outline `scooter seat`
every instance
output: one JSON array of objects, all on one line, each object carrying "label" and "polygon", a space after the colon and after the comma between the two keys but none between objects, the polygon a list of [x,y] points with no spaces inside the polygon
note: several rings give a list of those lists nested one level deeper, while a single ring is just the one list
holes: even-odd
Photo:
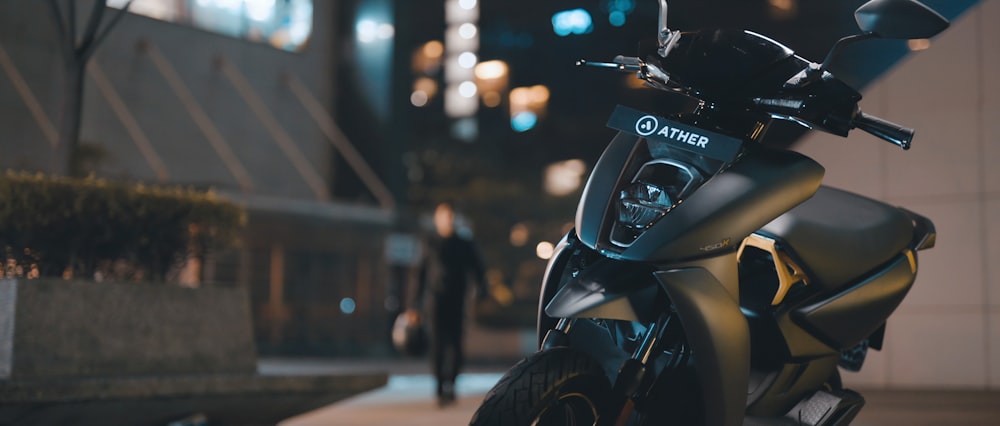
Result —
[{"label": "scooter seat", "polygon": [[814,196],[764,226],[762,231],[782,242],[803,262],[802,266],[818,285],[831,289],[838,288],[858,278],[900,253],[912,239],[913,227],[911,219],[900,209],[860,195],[822,185]]}]

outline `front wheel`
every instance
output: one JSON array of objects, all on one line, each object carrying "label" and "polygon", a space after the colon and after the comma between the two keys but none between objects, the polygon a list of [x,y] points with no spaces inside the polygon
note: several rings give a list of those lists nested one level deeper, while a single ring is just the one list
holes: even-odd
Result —
[{"label": "front wheel", "polygon": [[521,361],[505,374],[486,396],[483,403],[471,420],[470,426],[504,426],[595,425],[605,416],[611,416],[609,406],[613,400],[611,385],[601,366],[588,355],[567,347],[557,347],[535,353]]}]

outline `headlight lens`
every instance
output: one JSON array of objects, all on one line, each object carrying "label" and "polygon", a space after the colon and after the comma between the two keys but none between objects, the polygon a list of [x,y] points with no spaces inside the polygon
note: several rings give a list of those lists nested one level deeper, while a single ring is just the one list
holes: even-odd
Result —
[{"label": "headlight lens", "polygon": [[621,191],[618,209],[618,220],[625,227],[636,230],[646,229],[667,212],[673,206],[673,201],[663,188],[652,184],[637,182]]},{"label": "headlight lens", "polygon": [[621,247],[627,247],[645,231],[652,226],[699,186],[703,180],[702,175],[693,166],[670,159],[655,159],[644,164],[629,184],[620,190],[617,208],[617,219],[611,234],[611,242]]}]

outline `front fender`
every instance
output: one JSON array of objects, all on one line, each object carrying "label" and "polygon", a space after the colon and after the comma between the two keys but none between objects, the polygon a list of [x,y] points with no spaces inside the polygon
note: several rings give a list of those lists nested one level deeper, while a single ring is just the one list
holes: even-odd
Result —
[{"label": "front fender", "polygon": [[658,290],[656,281],[652,279],[652,267],[645,264],[602,258],[566,282],[556,293],[545,307],[545,313],[551,317],[562,318],[581,317],[610,319],[648,323],[655,320],[658,315],[656,294]]},{"label": "front fender", "polygon": [[675,307],[692,350],[705,404],[705,424],[722,426],[741,425],[745,414],[750,367],[750,345],[749,328],[737,301],[719,280],[707,270],[699,267],[695,267],[656,272],[655,276]]},{"label": "front fender", "polygon": [[559,287],[561,277],[573,253],[572,247],[580,243],[575,236],[575,230],[571,230],[568,234],[561,239],[554,249],[554,253],[547,264],[542,281],[538,307],[536,315],[536,333],[537,347],[541,348],[542,342],[547,332],[555,326],[556,320],[545,313],[545,307],[555,294]]}]

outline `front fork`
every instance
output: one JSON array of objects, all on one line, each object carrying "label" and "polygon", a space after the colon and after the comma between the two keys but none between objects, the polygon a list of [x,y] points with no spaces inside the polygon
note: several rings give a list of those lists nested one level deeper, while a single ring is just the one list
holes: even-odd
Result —
[{"label": "front fork", "polygon": [[[649,375],[654,373],[650,367],[671,317],[665,314],[660,316],[656,321],[649,325],[641,343],[633,352],[630,358],[624,361],[618,371],[613,387],[613,394],[620,398],[613,406],[621,408],[613,423],[602,420],[601,424],[614,425],[618,426],[627,424],[634,411],[634,398],[644,395],[648,392],[653,381],[649,380]],[[569,333],[578,319],[574,318],[560,318],[553,329],[547,331],[540,350],[569,345]]]},{"label": "front fork", "polygon": [[[750,343],[748,325],[739,305],[739,285],[736,252],[730,251],[718,255],[680,264],[653,274],[672,305],[672,312],[666,315],[679,321],[686,340],[685,346],[694,354],[694,364],[705,403],[704,424],[715,426],[734,426],[740,424],[745,414],[749,376]],[[649,328],[657,328],[656,332],[648,332],[644,339],[654,338],[648,344],[644,341],[628,360],[624,362],[615,381],[615,390],[621,390],[623,408],[636,394],[630,390],[637,382],[639,391],[644,380],[635,380],[636,375],[643,377],[651,373],[645,369],[656,352],[657,343],[665,327],[660,318]],[[546,270],[539,307],[539,337],[546,324],[545,305],[557,290],[558,276],[575,253],[572,249],[579,242],[571,231],[559,244],[556,253]],[[576,322],[571,313],[557,322],[540,343],[540,349],[570,345],[568,334]]]},{"label": "front fork", "polygon": [[[749,376],[750,345],[748,324],[739,307],[737,283],[734,254],[732,258],[725,256],[702,260],[696,263],[654,273],[657,280],[671,302],[673,317],[679,320],[684,332],[687,347],[696,354],[694,366],[701,387],[702,399],[705,403],[704,414],[705,425],[732,426],[740,424],[745,414]],[[664,325],[661,318],[649,326],[656,332],[648,332],[644,339],[653,339],[640,345],[630,358],[624,362],[615,381],[615,389],[621,391],[622,405],[627,411],[635,390],[640,390],[647,374],[648,361],[656,354],[655,350]],[[547,334],[541,345],[542,349],[570,344],[568,334],[577,320],[563,318]]]},{"label": "front fork", "polygon": [[550,349],[556,347],[560,347],[569,346],[569,332],[577,320],[576,318],[560,318],[553,329],[548,330],[540,346],[540,350]]}]

